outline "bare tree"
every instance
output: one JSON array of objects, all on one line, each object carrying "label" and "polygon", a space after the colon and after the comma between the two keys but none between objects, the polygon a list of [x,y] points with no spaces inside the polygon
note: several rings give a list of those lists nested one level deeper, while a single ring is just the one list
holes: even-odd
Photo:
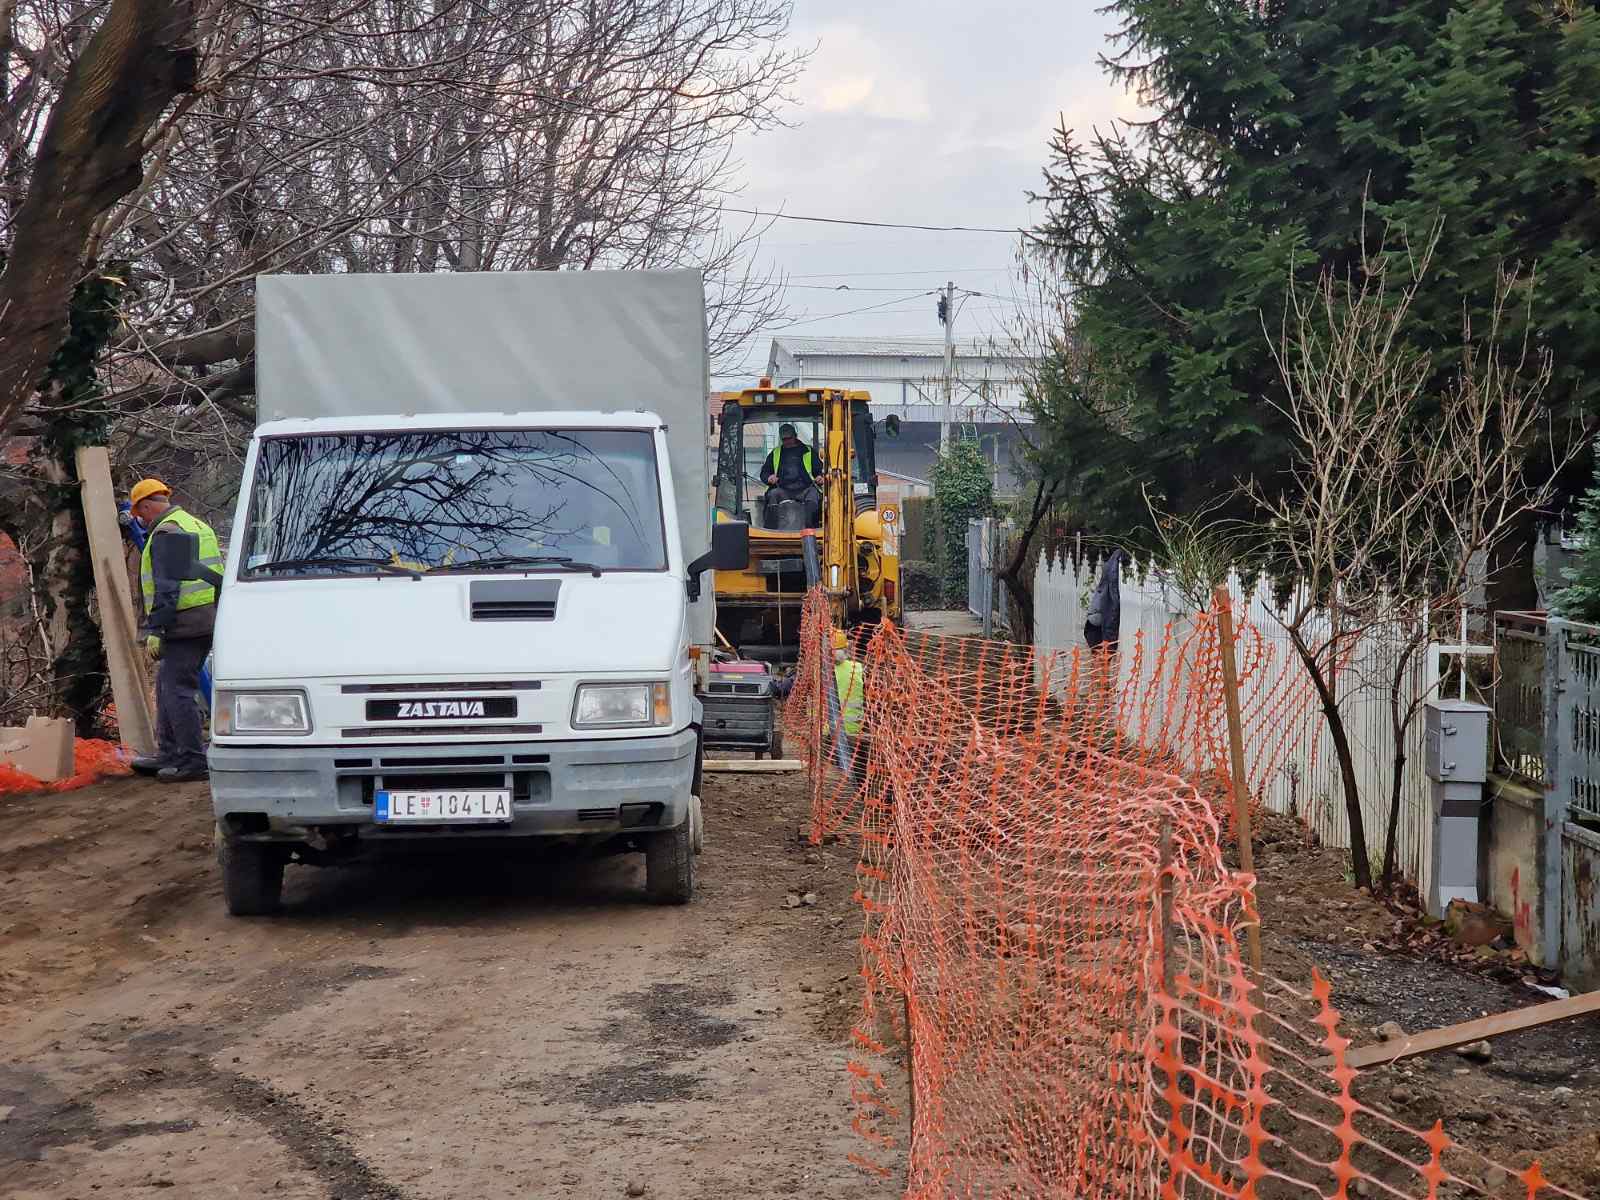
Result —
[{"label": "bare tree", "polygon": [[1526,512],[1543,504],[1550,488],[1529,483],[1523,469],[1540,443],[1549,360],[1526,343],[1508,360],[1502,345],[1505,307],[1526,282],[1509,273],[1489,305],[1488,330],[1476,338],[1469,322],[1456,383],[1438,398],[1424,394],[1432,364],[1406,337],[1411,308],[1429,272],[1438,229],[1421,248],[1370,256],[1359,276],[1342,282],[1326,275],[1310,296],[1291,286],[1284,324],[1272,348],[1288,397],[1281,407],[1295,438],[1289,489],[1247,489],[1267,518],[1264,537],[1274,573],[1296,584],[1282,623],[1311,680],[1339,762],[1356,881],[1370,889],[1373,879],[1351,737],[1340,710],[1340,679],[1363,638],[1384,642],[1389,652],[1382,669],[1396,746],[1384,856],[1384,881],[1392,882],[1406,735],[1424,699],[1405,688],[1431,632],[1421,615],[1459,610],[1472,572]]},{"label": "bare tree", "polygon": [[[181,47],[191,67],[180,99],[145,111],[158,97],[135,45],[115,60],[94,47],[125,11],[149,16],[155,0],[0,0],[0,252],[13,256],[0,287],[26,296],[29,312],[55,306],[60,324],[30,332],[28,361],[11,370],[13,308],[0,313],[0,378],[21,390],[0,394],[0,427],[62,445],[61,428],[110,439],[123,470],[173,476],[201,512],[223,512],[236,484],[239,449],[254,419],[253,277],[262,272],[381,272],[696,267],[706,271],[713,352],[727,352],[778,311],[777,282],[752,266],[762,227],[722,212],[736,185],[735,139],[777,123],[805,56],[785,46],[791,0],[171,0],[192,18]],[[73,130],[74,72],[85,73],[139,102],[117,121],[140,115],[138,137],[114,123],[123,173],[84,208],[50,156],[52,122]],[[38,391],[42,369],[60,343],[73,290],[115,265],[121,320],[101,361],[103,388]],[[72,253],[59,273],[27,267],[38,216],[25,202],[55,189],[67,194]],[[12,484],[44,494],[59,483],[61,465],[30,451]],[[40,554],[82,558],[82,545],[31,528],[17,533]],[[75,577],[70,561],[37,572],[43,581]],[[15,512],[50,512],[51,504],[17,504]]]},{"label": "bare tree", "polygon": [[[177,96],[192,89],[197,75],[196,0],[115,0],[79,50],[67,49],[88,27],[80,22],[51,23],[19,9],[18,0],[0,0],[0,187],[0,210],[6,248],[0,283],[0,435],[40,385],[46,365],[67,333],[70,299],[83,270],[95,223],[120,199],[140,185],[147,136]],[[57,81],[59,86],[47,107],[40,98]]]},{"label": "bare tree", "polygon": [[802,58],[783,47],[788,0],[536,0],[387,0],[382,4],[319,0],[308,4],[240,3],[228,33],[234,68],[178,130],[157,184],[119,213],[105,233],[115,255],[137,263],[138,299],[127,308],[128,332],[112,365],[130,384],[115,400],[140,410],[180,403],[182,414],[166,416],[168,435],[187,442],[198,423],[248,419],[253,388],[252,278],[263,271],[525,270],[699,266],[709,275],[712,348],[726,352],[776,312],[774,282],[749,267],[760,227],[725,225],[721,202],[734,184],[733,138],[774,124]]}]

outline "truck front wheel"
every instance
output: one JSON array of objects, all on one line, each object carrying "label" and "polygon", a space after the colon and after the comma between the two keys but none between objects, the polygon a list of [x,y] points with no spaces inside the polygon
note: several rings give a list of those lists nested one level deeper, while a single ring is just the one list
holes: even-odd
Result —
[{"label": "truck front wheel", "polygon": [[659,831],[650,835],[646,845],[646,891],[654,903],[682,905],[690,902],[694,887],[694,839],[693,820],[687,817],[676,829]]},{"label": "truck front wheel", "polygon": [[285,868],[285,854],[279,847],[257,843],[245,842],[219,835],[218,850],[226,908],[231,916],[259,916],[276,912],[280,902]]}]

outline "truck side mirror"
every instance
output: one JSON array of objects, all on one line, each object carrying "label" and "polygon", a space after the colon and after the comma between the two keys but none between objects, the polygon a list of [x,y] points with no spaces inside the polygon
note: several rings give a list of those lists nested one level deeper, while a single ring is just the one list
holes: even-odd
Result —
[{"label": "truck side mirror", "polygon": [[749,526],[747,522],[717,522],[712,527],[712,544],[710,550],[687,565],[687,585],[689,600],[698,600],[700,595],[700,575],[707,570],[742,570],[749,566]]}]

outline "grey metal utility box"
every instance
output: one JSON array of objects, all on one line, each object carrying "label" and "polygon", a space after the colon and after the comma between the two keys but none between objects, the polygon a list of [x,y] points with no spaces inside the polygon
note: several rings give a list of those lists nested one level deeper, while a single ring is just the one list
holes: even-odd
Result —
[{"label": "grey metal utility box", "polygon": [[1425,746],[1425,772],[1430,779],[1444,782],[1481,784],[1487,780],[1489,753],[1489,723],[1491,711],[1487,706],[1460,700],[1435,700],[1426,702],[1424,718]]},{"label": "grey metal utility box", "polygon": [[1433,825],[1432,867],[1427,906],[1431,915],[1441,916],[1454,898],[1477,902],[1478,829],[1488,765],[1490,708],[1461,700],[1427,701],[1424,714],[1425,768],[1429,781]]}]

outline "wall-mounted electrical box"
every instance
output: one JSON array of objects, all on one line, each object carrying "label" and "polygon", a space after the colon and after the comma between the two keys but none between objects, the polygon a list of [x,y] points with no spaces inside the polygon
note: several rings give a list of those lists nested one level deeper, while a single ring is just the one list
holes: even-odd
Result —
[{"label": "wall-mounted electrical box", "polygon": [[1478,826],[1488,768],[1490,708],[1462,700],[1436,700],[1427,702],[1424,714],[1425,771],[1430,781],[1430,797],[1434,824],[1432,869],[1426,905],[1431,915],[1441,916],[1454,898],[1477,902]]}]

